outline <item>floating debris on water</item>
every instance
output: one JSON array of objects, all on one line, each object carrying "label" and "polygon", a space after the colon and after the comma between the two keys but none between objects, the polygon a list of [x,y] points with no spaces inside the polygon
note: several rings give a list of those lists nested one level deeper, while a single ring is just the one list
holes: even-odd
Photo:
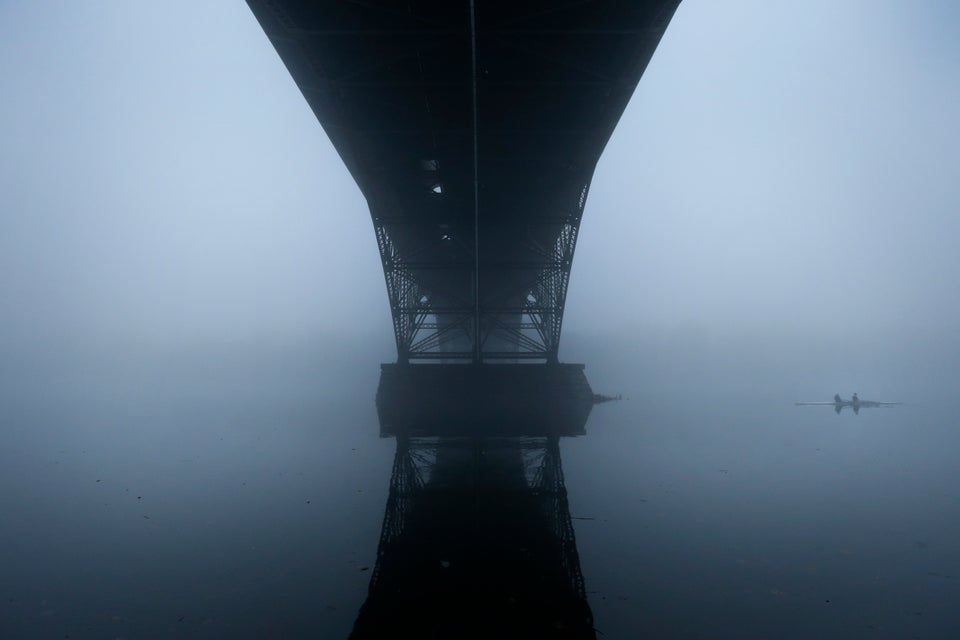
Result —
[{"label": "floating debris on water", "polygon": [[593,403],[598,404],[606,402],[622,400],[622,394],[617,394],[616,396],[601,394],[593,394]]}]

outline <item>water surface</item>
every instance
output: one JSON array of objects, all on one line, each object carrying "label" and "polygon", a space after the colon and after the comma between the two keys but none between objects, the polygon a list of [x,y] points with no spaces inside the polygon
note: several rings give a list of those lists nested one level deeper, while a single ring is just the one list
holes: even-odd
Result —
[{"label": "water surface", "polygon": [[[10,640],[31,638],[185,638],[348,637],[364,599],[376,559],[396,442],[380,438],[374,399],[381,353],[327,345],[264,348],[241,345],[146,352],[80,350],[5,364],[0,449],[0,636]],[[875,381],[899,397],[877,397],[867,389],[818,388],[815,369],[746,364],[733,353],[707,361],[683,351],[617,360],[600,353],[586,370],[597,391],[623,394],[624,400],[595,407],[584,437],[562,440],[560,450],[581,568],[596,629],[607,638],[655,637],[668,638],[955,637],[960,587],[960,467],[956,463],[955,423],[943,389],[922,381]],[[837,414],[828,408],[793,407],[794,400],[815,400],[855,391],[869,399],[911,401],[903,407]]]}]

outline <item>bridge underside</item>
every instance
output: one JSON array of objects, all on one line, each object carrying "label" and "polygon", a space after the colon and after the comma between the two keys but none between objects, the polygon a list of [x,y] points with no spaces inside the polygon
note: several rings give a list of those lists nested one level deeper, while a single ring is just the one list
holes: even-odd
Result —
[{"label": "bridge underside", "polygon": [[407,2],[309,2],[305,0],[248,0],[249,4],[368,201],[385,275],[400,362],[440,359],[448,361],[534,360],[556,362],[570,271],[583,210],[596,163],[680,0],[595,0],[591,2],[508,2],[504,0],[411,0]]}]

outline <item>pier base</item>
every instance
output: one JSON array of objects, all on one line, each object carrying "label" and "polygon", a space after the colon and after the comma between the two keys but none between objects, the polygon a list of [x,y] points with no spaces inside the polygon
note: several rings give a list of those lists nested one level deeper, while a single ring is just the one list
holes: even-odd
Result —
[{"label": "pier base", "polygon": [[416,365],[382,364],[376,402],[383,437],[400,435],[421,436],[570,436],[583,435],[594,397],[581,364],[516,365],[512,364],[440,364]]}]

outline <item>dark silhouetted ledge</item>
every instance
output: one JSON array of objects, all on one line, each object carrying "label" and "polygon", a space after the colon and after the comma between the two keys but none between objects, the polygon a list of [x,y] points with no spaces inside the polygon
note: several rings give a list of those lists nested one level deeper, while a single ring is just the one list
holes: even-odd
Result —
[{"label": "dark silhouetted ledge", "polygon": [[382,437],[404,435],[445,437],[458,436],[575,436],[585,434],[585,425],[594,401],[594,395],[586,378],[583,364],[524,365],[520,364],[443,364],[411,365],[383,364],[376,400]]}]

